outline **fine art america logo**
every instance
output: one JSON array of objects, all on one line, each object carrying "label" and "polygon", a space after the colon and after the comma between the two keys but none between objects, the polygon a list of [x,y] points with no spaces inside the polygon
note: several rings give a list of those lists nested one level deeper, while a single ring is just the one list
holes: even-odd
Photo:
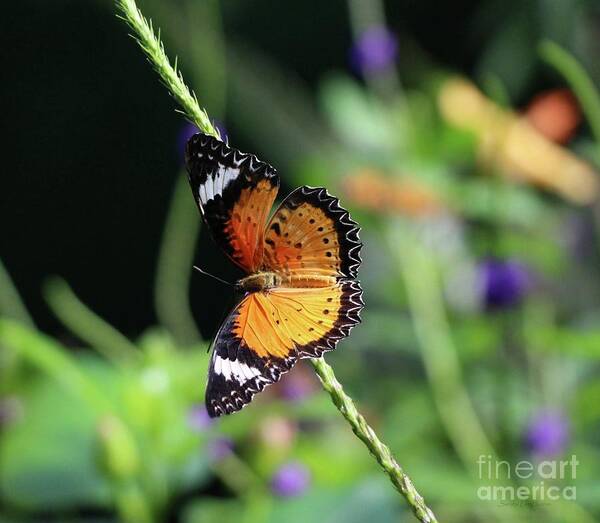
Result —
[{"label": "fine art america logo", "polygon": [[561,499],[568,500],[576,500],[576,487],[568,482],[576,480],[576,470],[579,462],[574,454],[567,460],[549,460],[534,462],[524,460],[513,464],[506,461],[495,460],[489,455],[480,455],[477,461],[479,478],[483,484],[476,492],[480,500],[493,501],[503,504],[525,504],[554,501]]}]

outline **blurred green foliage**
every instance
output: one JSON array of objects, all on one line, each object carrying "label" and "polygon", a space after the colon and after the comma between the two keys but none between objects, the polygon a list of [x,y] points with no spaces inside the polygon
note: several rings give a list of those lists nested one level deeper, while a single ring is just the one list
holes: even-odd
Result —
[{"label": "blurred green foliage", "polygon": [[[434,64],[414,43],[400,41],[399,67],[358,75],[336,70],[323,79],[316,98],[284,66],[223,35],[219,2],[146,0],[142,5],[162,34],[212,115],[223,119],[227,107],[232,131],[269,154],[268,160],[283,167],[285,185],[323,185],[339,195],[363,228],[364,262],[361,272],[366,302],[362,326],[328,358],[350,394],[414,480],[441,521],[597,521],[600,517],[597,488],[600,471],[600,387],[597,379],[600,357],[599,210],[597,199],[585,207],[529,182],[515,183],[500,163],[483,155],[482,135],[452,124],[439,109],[439,96],[453,73]],[[36,329],[6,271],[0,267],[0,512],[1,521],[98,521],[211,523],[216,521],[361,522],[411,521],[410,513],[331,405],[307,367],[301,366],[239,413],[211,424],[201,410],[209,344],[201,339],[188,304],[188,288],[199,219],[180,174],[167,218],[157,269],[155,293],[158,322],[137,339],[129,340],[84,305],[62,279],[51,279],[43,290],[48,305],[70,334],[56,340]],[[560,151],[600,168],[598,97],[593,36],[599,11],[594,2],[540,0],[524,2],[482,2],[476,26],[484,33],[496,16],[502,18],[479,51],[473,77],[488,98],[506,111],[532,94],[541,75],[552,87],[570,86],[584,111],[585,123]],[[476,460],[482,455],[511,462],[543,459],[535,450],[554,441],[558,446],[548,459],[579,458],[578,476],[548,480],[549,485],[577,486],[577,499],[507,504],[480,499],[477,488],[491,484],[523,486],[539,483],[540,478],[482,478]],[[526,267],[529,280],[514,303],[496,302],[485,276],[489,260],[516,261]],[[295,497],[278,496],[271,479],[282,464],[299,462],[310,472],[309,486]],[[286,399],[286,387],[297,380],[306,391],[299,400]],[[558,419],[554,426],[535,421],[549,411]],[[513,284],[501,278],[501,296]],[[393,194],[414,195],[409,205]],[[385,22],[375,9],[372,24]],[[373,182],[383,180],[386,190],[379,192]],[[362,179],[367,190],[351,190]]]}]

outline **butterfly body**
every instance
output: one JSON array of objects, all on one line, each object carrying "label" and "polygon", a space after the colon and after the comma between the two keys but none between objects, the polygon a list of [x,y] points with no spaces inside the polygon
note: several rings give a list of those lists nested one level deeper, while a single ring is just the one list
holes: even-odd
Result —
[{"label": "butterfly body", "polygon": [[335,277],[319,275],[320,274],[305,274],[301,275],[277,273],[273,272],[259,272],[250,275],[239,280],[236,284],[236,290],[243,293],[246,292],[267,291],[272,288],[286,287],[299,288],[312,288],[327,287],[335,284],[337,280]]},{"label": "butterfly body", "polygon": [[237,281],[236,286],[235,285],[237,291],[243,293],[250,292],[265,291],[271,288],[280,287],[283,282],[282,276],[273,272],[261,272],[254,274],[252,274]]},{"label": "butterfly body", "polygon": [[355,278],[361,261],[359,253],[362,246],[358,236],[359,228],[339,202],[323,188],[301,187],[292,192],[268,218],[279,187],[279,178],[275,169],[252,155],[243,153],[209,136],[198,134],[190,139],[186,151],[186,160],[191,188],[205,223],[213,238],[231,260],[247,274],[234,285],[242,298],[220,327],[214,342],[206,395],[207,410],[212,417],[235,412],[251,401],[253,396],[290,369],[299,358],[317,357],[330,350],[360,321],[359,314],[363,306],[361,285]]}]

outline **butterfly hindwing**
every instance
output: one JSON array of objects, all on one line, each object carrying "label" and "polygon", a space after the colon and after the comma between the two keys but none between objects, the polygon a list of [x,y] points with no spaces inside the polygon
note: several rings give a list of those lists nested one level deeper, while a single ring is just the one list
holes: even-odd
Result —
[{"label": "butterfly hindwing", "polygon": [[206,398],[207,411],[213,417],[239,410],[267,385],[275,382],[294,365],[298,358],[319,357],[326,351],[333,350],[338,342],[349,334],[351,328],[360,321],[359,314],[363,306],[362,291],[358,282],[345,280],[328,287],[314,288],[276,288],[248,294],[223,323],[216,338],[210,367]]},{"label": "butterfly hindwing", "polygon": [[210,136],[199,133],[193,136],[187,144],[185,158],[192,191],[205,223],[216,242],[236,264],[248,273],[254,272],[260,267],[263,257],[265,225],[279,187],[279,178],[275,169],[269,165],[257,159],[255,155],[243,153]]},{"label": "butterfly hindwing", "polygon": [[355,278],[361,261],[360,252],[362,245],[359,239],[359,225],[351,219],[348,212],[339,205],[339,200],[331,195],[323,188],[315,188],[304,186],[295,190],[283,201],[270,220],[266,229],[263,267],[267,270],[288,273]]}]

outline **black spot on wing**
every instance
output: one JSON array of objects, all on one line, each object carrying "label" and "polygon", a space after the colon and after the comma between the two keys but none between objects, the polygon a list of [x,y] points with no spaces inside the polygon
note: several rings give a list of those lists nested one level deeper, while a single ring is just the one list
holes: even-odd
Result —
[{"label": "black spot on wing", "polygon": [[[340,272],[342,277],[356,278],[359,266],[362,262],[360,254],[363,245],[359,237],[360,227],[350,216],[348,211],[339,205],[339,199],[329,194],[325,188],[317,187],[302,186],[291,193],[281,204],[292,210],[296,209],[303,203],[307,203],[322,210],[333,222],[339,246]],[[322,232],[324,227],[318,226],[318,232]],[[323,243],[329,243],[329,238],[324,238]],[[331,253],[326,253],[326,256],[331,257]]]},{"label": "black spot on wing", "polygon": [[256,186],[262,180],[267,180],[275,190],[279,187],[279,177],[275,169],[252,154],[244,153],[227,145],[214,137],[199,133],[190,138],[186,146],[185,161],[192,193],[204,220],[214,240],[233,259],[233,250],[226,232],[227,223],[234,219],[240,220],[240,216],[232,216],[233,205],[239,200],[242,190]]},{"label": "black spot on wing", "polygon": [[279,236],[281,236],[281,231],[280,224],[276,222],[271,225],[271,230],[272,230]]},{"label": "black spot on wing", "polygon": [[[340,282],[342,289],[342,293],[337,317],[332,328],[320,338],[312,342],[295,347],[299,358],[316,357],[320,357],[325,352],[333,350],[341,339],[349,336],[351,329],[361,322],[360,313],[364,306],[362,298],[362,289],[358,281],[349,280],[345,280]],[[326,309],[321,312],[327,315],[331,313],[330,309]],[[319,324],[324,323],[320,319]]]},{"label": "black spot on wing", "polygon": [[[252,397],[270,384],[277,382],[283,374],[289,371],[299,358],[320,357],[323,353],[334,349],[340,340],[348,336],[352,328],[360,322],[360,313],[364,305],[362,298],[362,290],[358,281],[346,280],[340,282],[342,289],[340,304],[337,316],[331,329],[318,339],[305,344],[297,344],[286,358],[268,357],[264,358],[260,357],[246,345],[244,341],[233,334],[233,326],[238,313],[237,309],[232,312],[220,329],[214,344],[213,355],[209,373],[205,401],[209,416],[215,417],[236,412],[252,401]],[[228,380],[221,374],[216,373],[214,363],[217,356],[242,363],[259,371],[259,376],[241,382],[232,376]],[[309,332],[315,331],[311,326]],[[319,320],[319,325],[324,322]]]}]

